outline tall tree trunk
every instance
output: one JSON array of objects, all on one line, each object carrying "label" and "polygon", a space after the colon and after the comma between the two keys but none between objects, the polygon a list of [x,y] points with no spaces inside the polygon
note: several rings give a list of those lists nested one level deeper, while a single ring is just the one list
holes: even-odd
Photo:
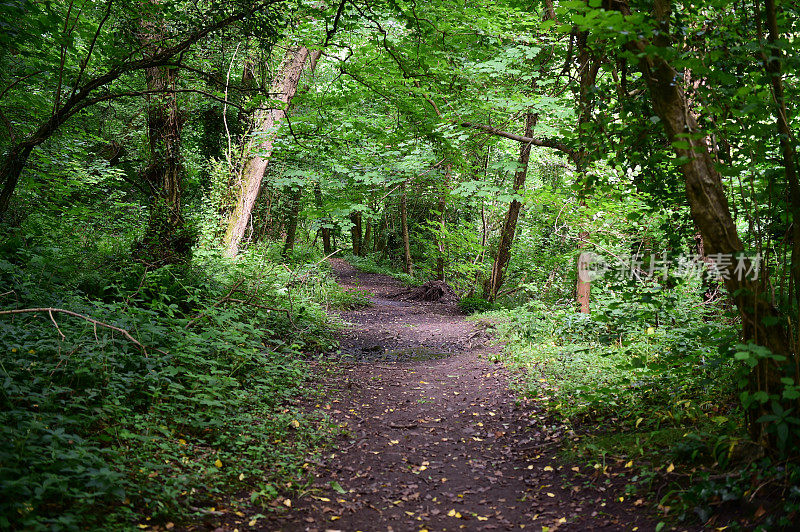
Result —
[{"label": "tall tree trunk", "polygon": [[[274,78],[271,91],[275,99],[283,103],[283,107],[259,112],[255,121],[255,128],[259,135],[253,137],[247,150],[252,156],[245,165],[237,193],[236,207],[231,215],[224,240],[226,245],[226,256],[235,257],[238,253],[240,244],[251,218],[254,205],[261,190],[261,184],[273,150],[278,131],[286,116],[297,90],[304,66],[310,54],[305,46],[295,46],[288,49]],[[320,57],[316,51],[313,56]]]},{"label": "tall tree trunk", "polygon": [[[601,62],[594,57],[587,44],[588,31],[577,34],[577,38],[579,51],[578,56],[579,80],[578,109],[578,132],[579,146],[576,152],[575,162],[577,174],[582,181],[581,189],[579,193],[579,206],[586,207],[585,196],[589,188],[586,172],[590,162],[588,137],[590,133],[587,129],[591,121],[593,103],[592,88],[594,87]],[[591,255],[582,251],[590,235],[585,229],[581,229],[578,234],[579,238],[578,243],[579,255],[577,263],[576,288],[576,297],[581,314],[590,314],[591,286],[591,279],[589,273],[589,268],[591,261]]]},{"label": "tall tree trunk", "polygon": [[446,281],[445,270],[445,258],[446,248],[444,239],[444,235],[446,228],[446,215],[447,199],[449,188],[449,184],[451,165],[448,164],[445,169],[444,182],[439,201],[439,227],[440,233],[437,239],[437,246],[438,250],[436,270],[437,268],[437,278],[444,282]]},{"label": "tall tree trunk", "polygon": [[285,244],[282,255],[285,256],[292,251],[295,244],[303,188],[298,186],[292,188],[290,196],[290,207],[289,218],[286,227],[286,235]]},{"label": "tall tree trunk", "polygon": [[[789,118],[785,100],[782,76],[782,50],[776,46],[780,36],[777,24],[777,9],[774,0],[764,0],[766,24],[768,32],[767,38],[771,48],[767,53],[761,53],[765,68],[770,77],[777,126],[780,142],[785,175],[789,191],[789,197],[790,211],[793,215],[792,224],[792,249],[790,263],[790,292],[793,297],[792,306],[800,312],[800,184],[798,180],[797,157],[792,140],[794,139],[789,123]],[[760,17],[758,17],[759,37],[761,41],[761,28]]]},{"label": "tall tree trunk", "polygon": [[372,224],[369,218],[364,224],[365,228],[363,237],[360,249],[362,253],[362,257],[366,255],[368,251],[372,237],[372,231],[373,233]]},{"label": "tall tree trunk", "polygon": [[[495,301],[504,280],[505,271],[509,263],[516,226],[522,203],[516,197],[511,203],[505,218],[497,253],[494,262],[486,296],[489,301]],[[524,189],[531,147],[531,143],[522,143],[520,147],[520,153],[518,161],[518,166],[513,185],[513,190],[516,195]],[[538,115],[532,112],[527,112],[525,122],[525,136],[531,139]]]},{"label": "tall tree trunk", "polygon": [[[181,139],[184,117],[178,106],[176,89],[177,71],[173,66],[153,66],[144,70],[147,89],[155,94],[147,96],[147,128],[150,156],[150,162],[144,173],[144,178],[150,189],[149,217],[144,237],[139,247],[152,263],[169,263],[185,259],[191,251],[192,239],[187,233],[182,212],[181,199],[183,168],[181,154]],[[142,20],[141,25],[141,41],[149,56],[158,55],[165,37],[165,22],[161,20]]]},{"label": "tall tree trunk", "polygon": [[184,119],[178,107],[175,86],[175,71],[169,67],[154,67],[145,70],[148,90],[160,92],[148,98],[147,109],[147,120],[150,154],[150,163],[145,172],[145,178],[151,190],[148,223],[142,245],[143,249],[153,261],[166,263],[175,261],[187,256],[190,251],[192,242],[186,231],[184,219],[181,212],[181,196],[183,169],[180,146]]},{"label": "tall tree trunk", "polygon": [[362,215],[360,211],[352,211],[349,216],[352,224],[350,232],[351,232],[351,237],[353,254],[357,256],[362,256]]},{"label": "tall tree trunk", "polygon": [[375,233],[373,251],[378,252],[383,256],[385,251],[386,245],[387,217],[387,214],[388,213],[384,212],[381,218],[381,222],[378,229]]},{"label": "tall tree trunk", "polygon": [[[324,224],[321,229],[323,244],[323,251],[326,256],[332,254],[331,239],[331,231],[329,225],[330,221],[327,214],[323,221]],[[322,195],[321,186],[319,182],[317,182],[314,189],[315,201],[318,209],[323,209],[324,205]]]},{"label": "tall tree trunk", "polygon": [[[708,255],[733,258],[716,264],[737,307],[742,321],[743,339],[765,347],[776,354],[785,356],[793,366],[797,363],[797,353],[793,351],[786,330],[787,320],[770,302],[760,282],[736,271],[737,263],[736,257],[743,253],[744,247],[732,217],[720,176],[710,155],[707,137],[698,135],[699,129],[696,119],[690,111],[678,73],[663,57],[649,54],[651,43],[645,40],[629,42],[628,47],[641,57],[639,67],[648,86],[654,111],[661,120],[666,134],[677,156],[686,162],[681,166],[692,216],[701,235]],[[773,358],[761,358],[751,374],[750,390],[771,393],[782,389],[780,369]],[[670,47],[668,26],[670,7],[669,0],[657,0],[655,12],[660,15],[661,27],[655,46],[666,48]],[[749,428],[752,437],[759,441],[769,441],[765,424],[755,421],[767,412],[766,405],[751,410]],[[620,4],[620,8],[626,15],[627,6]],[[743,260],[744,267],[749,267],[749,261]]]},{"label": "tall tree trunk", "polygon": [[401,185],[401,202],[400,206],[401,222],[402,235],[404,250],[404,272],[410,275],[413,275],[413,264],[410,249],[410,243],[407,216],[407,203],[406,184],[404,181]]}]

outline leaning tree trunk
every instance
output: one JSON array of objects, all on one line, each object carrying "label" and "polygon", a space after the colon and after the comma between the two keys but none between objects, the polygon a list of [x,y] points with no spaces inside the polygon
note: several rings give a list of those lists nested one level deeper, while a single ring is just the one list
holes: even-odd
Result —
[{"label": "leaning tree trunk", "polygon": [[[521,202],[515,198],[510,204],[501,233],[501,237],[488,286],[487,300],[495,301],[504,280],[505,271],[508,265],[519,213],[521,209]],[[531,148],[531,143],[522,143],[520,147],[520,153],[518,163],[518,169],[515,175],[513,190],[516,195],[524,188]],[[538,115],[532,112],[527,111],[524,136],[531,139]]]},{"label": "leaning tree trunk", "polygon": [[271,91],[275,98],[284,105],[280,108],[262,111],[256,116],[255,127],[259,134],[253,137],[246,151],[252,156],[245,165],[237,193],[237,203],[230,217],[224,240],[226,245],[225,256],[234,257],[238,254],[241,241],[251,220],[254,204],[261,190],[261,184],[271,156],[280,126],[285,119],[293,98],[296,93],[304,66],[310,54],[313,62],[320,56],[318,51],[312,54],[305,46],[288,48],[280,67],[274,78]]},{"label": "leaning tree trunk", "polygon": [[401,221],[402,235],[404,250],[404,272],[410,275],[413,275],[413,264],[410,249],[410,243],[407,216],[407,203],[406,184],[404,181],[401,185],[401,202],[400,207]]},{"label": "leaning tree trunk", "polygon": [[[630,49],[642,57],[639,65],[650,92],[654,112],[661,119],[666,135],[678,157],[685,161],[681,167],[685,182],[687,196],[692,216],[704,242],[706,252],[711,256],[728,257],[734,260],[720,261],[717,265],[742,319],[743,339],[768,348],[773,353],[786,357],[793,366],[797,363],[797,354],[793,350],[786,331],[787,320],[773,305],[765,294],[761,283],[736,271],[737,264],[736,257],[743,253],[744,247],[732,217],[720,176],[710,155],[707,138],[699,133],[698,123],[689,108],[678,73],[663,57],[651,55],[648,51],[652,44],[644,39],[627,44]],[[751,374],[750,392],[764,391],[772,393],[782,389],[782,372],[773,358],[761,358]],[[755,421],[768,412],[765,405],[751,410],[749,427],[752,437],[758,441],[775,443],[766,431],[768,425]],[[669,0],[657,0],[655,12],[660,14],[662,26],[657,47],[670,47],[668,25],[670,7]],[[745,268],[750,266],[749,261],[743,260]]]},{"label": "leaning tree trunk", "polygon": [[0,203],[0,221],[3,221],[4,216],[8,209],[11,198],[18,183],[20,176],[34,146],[31,144],[20,143],[12,148],[6,158],[0,171]]}]

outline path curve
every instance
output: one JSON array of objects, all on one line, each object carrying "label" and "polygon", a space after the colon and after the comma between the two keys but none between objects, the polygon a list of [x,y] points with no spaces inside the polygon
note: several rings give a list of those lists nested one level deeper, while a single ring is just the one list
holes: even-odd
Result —
[{"label": "path curve", "polygon": [[404,287],[388,276],[356,272],[346,261],[331,261],[340,283],[347,289],[363,289],[372,293],[373,307],[342,313],[342,318],[351,324],[342,331],[341,348],[344,361],[338,378],[325,384],[330,401],[323,406],[335,421],[346,428],[346,434],[315,468],[316,481],[310,493],[294,503],[292,510],[268,526],[267,530],[304,531],[366,531],[537,530],[652,530],[655,522],[633,501],[619,501],[619,494],[607,487],[604,475],[580,475],[556,458],[555,448],[564,436],[557,427],[549,427],[544,414],[532,403],[516,398],[508,386],[509,374],[500,365],[490,362],[490,355],[500,347],[488,347],[485,334],[455,308],[435,303],[401,303],[388,297]]}]

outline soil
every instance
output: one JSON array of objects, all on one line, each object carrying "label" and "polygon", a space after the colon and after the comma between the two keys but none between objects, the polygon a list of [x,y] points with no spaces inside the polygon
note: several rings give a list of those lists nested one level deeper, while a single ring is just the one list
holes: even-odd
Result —
[{"label": "soil", "polygon": [[[340,283],[347,289],[370,291],[373,306],[341,313],[341,319],[350,324],[342,331],[337,376],[324,383],[328,402],[321,405],[346,434],[314,465],[315,481],[310,491],[279,513],[259,520],[255,528],[266,530],[303,531],[340,531],[571,530],[654,530],[658,519],[651,515],[642,500],[624,497],[624,482],[615,480],[613,469],[624,465],[609,464],[607,469],[564,463],[556,453],[562,441],[575,436],[553,424],[535,404],[519,397],[508,387],[512,375],[490,359],[499,349],[481,327],[466,319],[452,303],[406,302],[389,298],[404,287],[389,276],[358,272],[345,261],[330,261]],[[251,529],[244,518],[239,530]]]}]

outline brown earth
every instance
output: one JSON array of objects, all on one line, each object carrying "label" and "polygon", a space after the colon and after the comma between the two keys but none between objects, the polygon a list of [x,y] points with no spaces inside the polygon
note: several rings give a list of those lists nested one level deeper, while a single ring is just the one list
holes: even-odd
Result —
[{"label": "brown earth", "polygon": [[340,314],[349,325],[341,332],[340,368],[324,384],[327,401],[320,405],[346,433],[315,465],[315,480],[311,490],[285,508],[246,527],[250,515],[220,530],[346,531],[565,530],[653,530],[658,519],[651,515],[642,500],[624,497],[624,482],[613,474],[625,465],[608,463],[606,469],[563,463],[555,451],[571,433],[551,422],[533,401],[518,398],[509,388],[510,373],[489,360],[502,346],[493,345],[484,330],[464,318],[456,306],[437,303],[399,301],[389,298],[404,287],[388,276],[358,272],[345,261],[331,260],[340,283],[347,289],[370,291],[373,306]]}]

